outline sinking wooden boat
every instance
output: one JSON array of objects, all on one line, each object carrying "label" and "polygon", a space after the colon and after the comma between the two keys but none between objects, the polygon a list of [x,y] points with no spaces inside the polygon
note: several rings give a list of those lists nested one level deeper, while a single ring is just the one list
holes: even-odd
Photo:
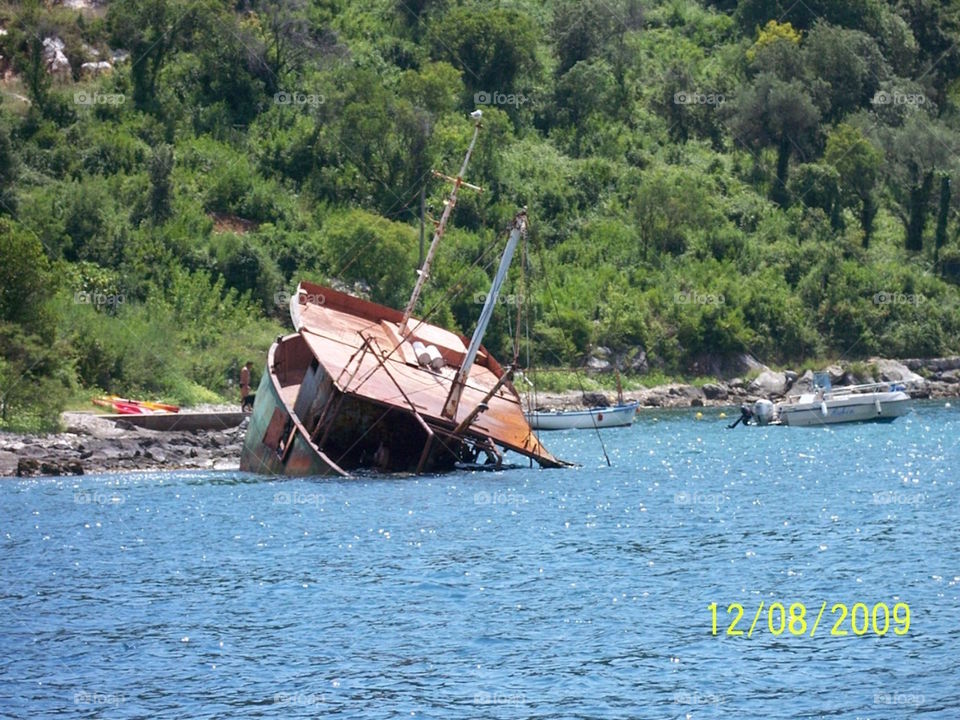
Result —
[{"label": "sinking wooden boat", "polygon": [[607,407],[595,407],[577,411],[555,411],[535,410],[526,413],[526,418],[533,429],[540,430],[588,429],[628,426],[632,424],[640,402],[631,402]]},{"label": "sinking wooden boat", "polygon": [[523,455],[546,467],[566,466],[543,447],[524,416],[520,397],[511,382],[511,370],[502,368],[481,343],[518,241],[527,228],[525,211],[515,217],[499,269],[471,339],[414,317],[413,311],[453,205],[480,126],[478,121],[459,177],[449,178],[454,184],[407,308],[402,312],[319,285],[301,282],[289,303],[295,332],[277,339],[269,350],[266,369],[257,390],[240,461],[241,470],[277,475],[348,475],[356,469],[373,468],[389,472],[438,472],[478,463],[499,468],[505,449]]}]

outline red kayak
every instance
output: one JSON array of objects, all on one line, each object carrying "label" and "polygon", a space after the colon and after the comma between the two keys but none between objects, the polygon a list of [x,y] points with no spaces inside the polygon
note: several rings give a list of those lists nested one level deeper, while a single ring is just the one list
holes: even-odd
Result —
[{"label": "red kayak", "polygon": [[91,399],[95,405],[109,408],[119,414],[151,414],[157,412],[169,412],[176,413],[180,410],[179,406],[149,401],[145,401],[131,400],[117,396],[108,396]]}]

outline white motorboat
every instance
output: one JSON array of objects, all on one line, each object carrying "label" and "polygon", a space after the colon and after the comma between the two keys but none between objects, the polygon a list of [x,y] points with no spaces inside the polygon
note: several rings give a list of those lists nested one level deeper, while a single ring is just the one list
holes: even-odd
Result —
[{"label": "white motorboat", "polygon": [[631,402],[608,407],[595,407],[580,411],[542,411],[538,410],[525,413],[527,421],[531,428],[538,430],[586,429],[615,427],[631,425],[636,414],[640,402]]},{"label": "white motorboat", "polygon": [[832,388],[828,376],[817,374],[810,392],[792,396],[776,404],[764,400],[756,401],[751,414],[759,425],[778,424],[793,426],[816,426],[830,424],[858,422],[890,422],[908,413],[911,408],[911,398],[903,383],[876,383]]}]

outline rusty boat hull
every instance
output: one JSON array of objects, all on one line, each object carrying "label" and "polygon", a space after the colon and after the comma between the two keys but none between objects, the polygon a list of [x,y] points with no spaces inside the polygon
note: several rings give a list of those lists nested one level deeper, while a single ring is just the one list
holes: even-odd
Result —
[{"label": "rusty boat hull", "polygon": [[[482,347],[462,389],[462,399],[453,417],[444,416],[444,406],[467,349],[467,338],[426,322],[415,321],[409,336],[402,341],[399,331],[403,313],[323,286],[302,282],[291,301],[291,315],[297,332],[278,339],[269,350],[267,365],[257,392],[241,456],[241,470],[273,475],[310,476],[349,476],[355,469],[372,468],[390,472],[443,472],[485,457],[487,462],[498,466],[504,449],[519,453],[546,467],[567,466],[543,447],[525,418],[520,398],[501,365]],[[432,350],[435,363],[423,363],[414,346]]]}]

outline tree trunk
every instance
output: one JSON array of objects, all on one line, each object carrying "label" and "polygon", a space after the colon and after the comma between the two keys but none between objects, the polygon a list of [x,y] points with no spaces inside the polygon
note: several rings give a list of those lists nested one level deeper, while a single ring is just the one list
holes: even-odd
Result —
[{"label": "tree trunk", "polygon": [[946,243],[948,221],[951,197],[952,196],[950,175],[945,174],[941,176],[939,208],[938,218],[935,236],[934,259],[935,266],[939,261],[939,254],[941,249]]},{"label": "tree trunk", "polygon": [[869,193],[862,198],[862,204],[860,216],[861,226],[864,234],[863,239],[863,248],[869,248],[872,237],[874,226],[874,221],[878,211],[877,205],[872,195]]},{"label": "tree trunk", "polygon": [[784,135],[779,142],[775,184],[771,193],[771,199],[779,205],[785,208],[789,203],[787,188],[790,154],[791,156],[791,144],[788,137]]},{"label": "tree trunk", "polygon": [[923,236],[926,224],[930,197],[933,184],[933,172],[931,171],[925,174],[921,183],[911,188],[909,202],[909,219],[904,247],[909,251],[920,252],[923,246]]}]

